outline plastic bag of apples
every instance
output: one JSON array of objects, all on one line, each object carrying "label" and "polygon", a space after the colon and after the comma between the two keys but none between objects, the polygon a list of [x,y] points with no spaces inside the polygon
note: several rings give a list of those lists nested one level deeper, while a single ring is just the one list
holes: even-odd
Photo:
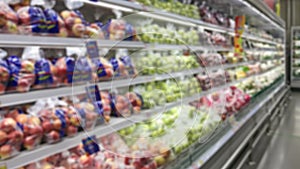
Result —
[{"label": "plastic bag of apples", "polygon": [[8,112],[8,113],[4,116],[8,118],[12,118],[18,123],[22,130],[24,134],[23,145],[24,148],[28,150],[31,150],[37,147],[41,142],[43,135],[43,129],[41,126],[41,122],[39,118],[38,117],[26,114],[20,109],[13,109],[9,111]]},{"label": "plastic bag of apples", "polygon": [[21,129],[17,123],[13,118],[10,118],[0,117],[0,160],[3,160],[9,158],[18,154],[21,149],[22,144],[24,136],[24,135]]}]

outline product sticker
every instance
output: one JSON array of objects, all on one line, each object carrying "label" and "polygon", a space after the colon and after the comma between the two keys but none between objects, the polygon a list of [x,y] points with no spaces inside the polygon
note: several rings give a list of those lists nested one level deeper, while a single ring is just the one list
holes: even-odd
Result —
[{"label": "product sticker", "polygon": [[16,87],[18,84],[19,75],[21,68],[21,62],[19,58],[20,57],[14,56],[10,56],[7,61],[8,63],[9,68],[11,72],[10,73],[10,78],[8,84],[9,87]]},{"label": "product sticker", "polygon": [[97,85],[90,85],[92,86],[87,86],[86,88],[86,92],[88,97],[92,102],[96,109],[96,112],[100,115],[102,116],[104,113],[102,112],[104,112],[102,103],[99,89]]},{"label": "product sticker", "polygon": [[99,56],[99,51],[97,41],[88,41],[87,43],[86,41],[86,46],[87,52],[91,59],[92,58],[98,58]]},{"label": "product sticker", "polygon": [[66,128],[66,120],[64,115],[64,111],[62,110],[57,109],[55,112],[56,116],[61,120],[61,124],[60,137],[64,137],[65,133],[64,129]]},{"label": "product sticker", "polygon": [[58,19],[58,15],[54,10],[50,9],[46,9],[44,12],[46,18],[47,32],[48,33],[59,33],[59,26]]},{"label": "product sticker", "polygon": [[53,78],[51,72],[51,70],[49,62],[45,59],[44,58],[40,60],[35,63],[35,69],[36,79],[35,83],[36,85],[43,84],[52,84],[53,82]]},{"label": "product sticker", "polygon": [[119,76],[120,74],[118,71],[119,67],[118,60],[116,58],[112,58],[111,60],[110,58],[110,63],[112,64],[114,72],[116,72],[115,76]]},{"label": "product sticker", "polygon": [[30,19],[32,28],[32,32],[37,33],[43,33],[47,32],[47,27],[45,23],[46,23],[46,18],[42,9],[38,7],[36,7],[32,6],[34,7],[29,7],[29,11],[28,12],[30,16]]},{"label": "product sticker", "polygon": [[82,140],[84,150],[86,150],[84,151],[90,155],[94,154],[100,151],[100,148],[97,142],[96,136],[94,134],[93,136],[87,137],[87,138]]},{"label": "product sticker", "polygon": [[75,59],[72,57],[67,57],[65,58],[67,69],[67,77],[68,83],[72,83],[73,82],[73,78],[75,63]]},{"label": "product sticker", "polygon": [[104,77],[108,74],[107,73],[104,66],[99,58],[94,58],[96,59],[92,59],[92,62],[96,65],[97,69],[97,75],[100,79],[100,77]]}]

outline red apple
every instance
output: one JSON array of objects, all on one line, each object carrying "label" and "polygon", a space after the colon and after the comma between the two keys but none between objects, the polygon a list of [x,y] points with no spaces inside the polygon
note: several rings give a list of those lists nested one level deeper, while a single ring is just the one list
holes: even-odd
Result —
[{"label": "red apple", "polygon": [[0,123],[0,129],[5,132],[8,133],[12,132],[14,129],[15,131],[15,129],[17,125],[15,120],[11,118],[7,118],[3,119]]},{"label": "red apple", "polygon": [[11,145],[4,145],[0,147],[0,157],[3,159],[10,157],[11,154],[13,150]]},{"label": "red apple", "polygon": [[72,126],[68,126],[67,129],[67,135],[70,136],[75,136],[73,135],[77,134],[78,128],[74,126],[70,125]]},{"label": "red apple", "polygon": [[26,124],[28,121],[28,116],[25,114],[20,114],[18,115],[17,115],[15,119],[17,119],[15,120],[21,124]]},{"label": "red apple", "polygon": [[77,37],[83,37],[84,35],[84,33],[86,29],[84,25],[80,23],[78,24],[79,23],[75,24],[72,26],[72,30],[73,34]]},{"label": "red apple", "polygon": [[7,134],[3,131],[0,130],[0,145],[5,144],[8,138]]},{"label": "red apple", "polygon": [[23,143],[25,148],[28,149],[33,149],[35,146],[36,140],[36,136],[27,136],[24,140],[24,142]]},{"label": "red apple", "polygon": [[53,126],[51,122],[49,121],[44,121],[42,124],[43,131],[47,133],[53,129]]}]

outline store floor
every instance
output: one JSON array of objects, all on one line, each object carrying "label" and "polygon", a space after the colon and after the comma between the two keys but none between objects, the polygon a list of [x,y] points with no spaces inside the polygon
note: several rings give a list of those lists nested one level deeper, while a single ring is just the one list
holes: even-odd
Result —
[{"label": "store floor", "polygon": [[286,110],[286,115],[282,121],[282,122],[271,141],[271,143],[269,146],[258,167],[258,169],[300,169],[300,92],[295,92],[292,94],[292,98],[291,102]]}]

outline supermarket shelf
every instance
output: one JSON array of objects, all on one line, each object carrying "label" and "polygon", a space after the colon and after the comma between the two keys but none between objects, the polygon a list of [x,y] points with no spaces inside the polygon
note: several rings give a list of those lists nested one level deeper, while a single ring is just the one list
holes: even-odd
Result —
[{"label": "supermarket shelf", "polygon": [[185,45],[180,45],[156,44],[146,44],[145,47],[145,49],[152,50],[183,50],[200,51],[233,51],[234,49],[230,47],[226,47],[212,46],[214,45],[208,46],[203,46]]},{"label": "supermarket shelf", "polygon": [[[165,112],[176,106],[179,106],[183,104],[186,104],[202,97],[210,93],[221,90],[230,86],[237,83],[253,77],[252,76],[240,80],[225,84],[221,86],[217,87],[211,89],[194,95],[190,97],[184,98],[174,102],[165,104],[164,106],[155,107],[154,109],[144,110],[140,113],[127,118],[112,118],[109,124],[102,125],[95,127],[95,129],[91,131],[87,131],[83,133],[81,133],[76,136],[71,138],[67,138],[60,142],[55,144],[47,145],[43,145],[32,151],[27,151],[23,152],[17,156],[7,160],[0,162],[0,166],[4,165],[8,168],[16,168],[21,167],[27,164],[38,161],[52,155],[69,149],[74,147],[74,145],[78,145],[82,139],[92,135],[96,135],[97,137],[101,137],[119,130],[132,125],[136,123],[141,122],[150,118],[157,113]],[[258,74],[258,76],[262,74]]]},{"label": "supermarket shelf", "polygon": [[[283,82],[264,99],[258,104],[256,104],[246,116],[240,121],[239,120],[239,124],[232,128],[223,136],[222,136],[220,140],[218,140],[216,144],[214,144],[194,162],[194,166],[190,168],[196,168],[194,167],[200,168],[204,166],[221,148],[222,147],[232,138],[239,129],[263,107],[280,91],[285,87],[284,82]],[[279,97],[273,103],[271,107],[274,107],[284,95],[288,90],[289,89],[285,89]],[[253,132],[250,133],[252,134],[248,134],[247,137],[240,146],[241,147],[242,147],[244,142],[245,144],[248,140],[253,134]],[[225,161],[229,162],[223,166],[225,168],[231,161],[230,159]],[[271,114],[270,110],[269,112],[265,114],[265,118]],[[232,157],[236,155],[236,153],[234,153]],[[256,125],[257,127],[261,127],[258,125]],[[236,151],[240,148],[237,148],[236,150]]]},{"label": "supermarket shelf", "polygon": [[[200,20],[187,17],[172,13],[151,7],[145,6],[141,4],[126,1],[122,0],[113,0],[115,1],[107,0],[102,0],[97,2],[93,2],[88,0],[80,0],[86,4],[93,6],[112,9],[116,9],[120,10],[124,12],[134,13],[134,12],[138,15],[155,19],[174,23],[186,26],[195,27],[199,27],[200,29],[204,29],[222,33],[226,33],[232,35],[234,35],[234,31],[232,28],[228,28],[208,23],[205,22]],[[249,34],[245,33],[242,37],[252,40],[276,45],[280,43]]]},{"label": "supermarket shelf", "polygon": [[[0,34],[0,46],[3,47],[20,47],[33,46],[37,46],[51,48],[56,48],[77,47],[85,47],[85,42],[90,39],[72,38],[51,37],[47,36],[34,36],[22,35],[4,34]],[[97,40],[100,48],[144,48],[145,46],[142,42],[128,41],[121,41],[101,40]]]},{"label": "supermarket shelf", "polygon": [[[4,107],[23,104],[33,102],[39,99],[47,98],[52,97],[59,97],[76,95],[81,94],[86,92],[85,87],[92,84],[87,84],[83,85],[63,87],[56,88],[50,89],[37,90],[24,93],[16,93],[0,95],[0,107]],[[128,79],[114,80],[105,82],[101,82],[97,83],[100,90],[108,90],[114,88],[126,87],[132,85],[147,83],[154,81],[158,81],[176,78],[201,73],[201,72],[212,71],[220,69],[227,69],[241,66],[250,64],[253,62],[241,62],[243,63],[231,64],[225,64],[221,66],[218,66],[203,68],[202,67],[194,69],[178,72],[170,73],[159,75],[144,76],[140,76],[133,78]]]}]

